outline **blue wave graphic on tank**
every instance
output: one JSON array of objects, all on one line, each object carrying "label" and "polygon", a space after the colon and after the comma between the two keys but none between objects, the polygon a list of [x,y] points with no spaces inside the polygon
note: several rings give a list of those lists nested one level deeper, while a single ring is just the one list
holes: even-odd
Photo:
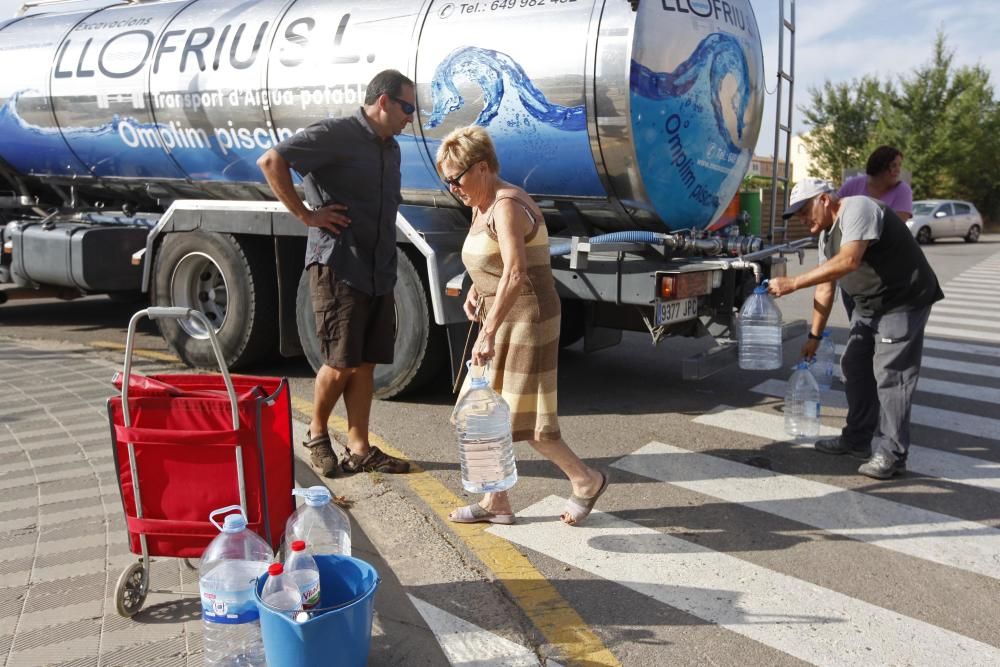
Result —
[{"label": "blue wave graphic on tank", "polygon": [[222,147],[214,133],[206,132],[191,134],[182,128],[183,138],[177,128],[161,123],[142,123],[133,117],[114,114],[108,123],[91,127],[44,128],[29,124],[17,113],[17,101],[25,91],[20,91],[12,96],[0,110],[0,136],[4,136],[4,153],[15,166],[33,165],[35,170],[47,173],[63,173],[41,163],[35,155],[46,146],[62,148],[55,153],[62,160],[70,159],[78,164],[66,146],[67,142],[74,153],[95,170],[90,173],[96,176],[162,178],[184,178],[183,174],[161,147],[166,145],[171,155],[183,168],[189,177],[196,180],[217,180],[264,183],[264,177],[254,162],[264,151],[258,148],[248,149],[241,146]]},{"label": "blue wave graphic on tank", "polygon": [[[584,105],[569,107],[551,103],[532,81],[520,64],[507,54],[490,49],[469,46],[455,49],[437,66],[431,84],[433,109],[424,127],[429,130],[442,126],[447,116],[467,104],[458,87],[459,80],[464,79],[481,88],[484,106],[473,123],[488,128],[501,157],[503,177],[535,194],[602,196],[604,192],[597,174],[586,130],[586,114]],[[431,150],[436,142],[428,141]]]},{"label": "blue wave graphic on tank", "polygon": [[[742,148],[746,112],[751,98],[751,78],[745,55],[738,41],[728,34],[713,33],[701,41],[691,56],[672,72],[656,72],[633,60],[631,64],[630,97],[637,161],[647,193],[657,213],[671,229],[704,228],[717,218],[737,191],[752,157],[752,148]],[[736,84],[729,94],[723,90],[728,79]],[[736,123],[732,131],[727,124],[727,110]]]},{"label": "blue wave graphic on tank", "polygon": [[34,172],[59,175],[71,175],[88,173],[87,171],[69,151],[58,129],[33,126],[22,119],[17,112],[18,102],[23,98],[37,97],[46,100],[39,91],[32,89],[26,89],[13,93],[0,108],[0,153],[10,164],[20,171],[29,173]]}]

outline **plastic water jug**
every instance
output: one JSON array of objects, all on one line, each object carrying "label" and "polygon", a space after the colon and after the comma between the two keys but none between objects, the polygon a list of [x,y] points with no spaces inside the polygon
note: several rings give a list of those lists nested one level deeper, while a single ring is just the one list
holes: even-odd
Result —
[{"label": "plastic water jug", "polygon": [[247,528],[247,522],[244,514],[228,514],[221,526],[214,518],[220,514],[241,510],[240,506],[231,506],[211,512],[210,521],[221,531],[206,548],[201,557],[199,585],[201,599],[203,626],[204,664],[208,667],[266,667],[261,635],[258,610],[254,598],[256,581],[267,569],[273,555],[270,546],[259,536]]},{"label": "plastic water jug", "polygon": [[316,485],[305,489],[299,488],[293,489],[292,494],[303,498],[306,502],[294,511],[286,522],[285,539],[287,544],[300,540],[309,545],[313,553],[319,555],[341,554],[351,556],[351,528],[347,514],[332,502],[332,496],[328,487]]},{"label": "plastic water jug", "polygon": [[767,291],[765,280],[745,301],[740,311],[739,324],[739,368],[751,370],[771,370],[780,368],[782,364],[782,321],[781,312]]},{"label": "plastic water jug", "polygon": [[480,493],[506,491],[518,481],[512,442],[510,409],[505,400],[491,388],[485,370],[481,376],[473,376],[470,363],[470,386],[457,403],[453,416],[458,442],[463,487],[469,492]]},{"label": "plastic water jug", "polygon": [[302,609],[309,610],[316,606],[320,600],[320,573],[315,560],[309,551],[305,542],[297,539],[291,543],[291,552],[287,558],[284,566],[285,576],[292,580],[297,587],[302,599]]},{"label": "plastic water jug", "polygon": [[284,566],[280,563],[273,563],[268,568],[268,578],[263,587],[261,594],[262,601],[274,610],[285,612],[299,611],[303,609],[302,598],[298,589],[294,582],[284,574]]},{"label": "plastic water jug", "polygon": [[819,435],[820,425],[820,390],[813,376],[805,362],[800,362],[789,380],[785,400],[785,430],[788,435],[794,437]]},{"label": "plastic water jug", "polygon": [[817,349],[814,362],[810,365],[810,369],[821,391],[825,391],[830,389],[837,364],[835,347],[829,332],[823,332],[822,339]]}]

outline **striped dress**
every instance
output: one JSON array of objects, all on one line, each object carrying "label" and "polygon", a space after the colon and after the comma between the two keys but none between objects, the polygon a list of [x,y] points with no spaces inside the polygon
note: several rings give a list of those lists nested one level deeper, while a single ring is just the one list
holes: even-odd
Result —
[{"label": "striped dress", "polygon": [[503,269],[501,254],[492,215],[496,203],[505,199],[512,199],[523,207],[532,223],[531,231],[525,236],[528,279],[509,313],[497,329],[495,343],[495,356],[491,363],[491,386],[503,396],[511,408],[513,440],[556,440],[561,438],[557,415],[557,371],[560,325],[560,304],[551,270],[548,238],[544,221],[534,213],[533,208],[514,196],[498,197],[486,215],[475,216],[462,250],[462,259],[480,297],[480,317],[484,318],[493,304]]}]

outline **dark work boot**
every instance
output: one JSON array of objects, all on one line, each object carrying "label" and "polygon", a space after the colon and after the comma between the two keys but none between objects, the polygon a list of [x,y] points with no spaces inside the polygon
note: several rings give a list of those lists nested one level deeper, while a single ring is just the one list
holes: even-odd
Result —
[{"label": "dark work boot", "polygon": [[838,455],[849,454],[853,457],[862,460],[868,460],[871,456],[871,451],[870,447],[857,447],[847,442],[838,436],[838,437],[817,440],[814,444],[815,449],[826,454]]},{"label": "dark work boot", "polygon": [[328,434],[323,434],[312,438],[302,444],[309,450],[311,464],[318,469],[324,477],[330,478],[334,477],[338,468],[338,460],[333,450],[330,438]]}]

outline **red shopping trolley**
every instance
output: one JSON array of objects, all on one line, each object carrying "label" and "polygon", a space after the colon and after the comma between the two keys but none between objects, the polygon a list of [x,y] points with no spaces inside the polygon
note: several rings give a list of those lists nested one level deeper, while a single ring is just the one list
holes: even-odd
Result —
[{"label": "red shopping trolley", "polygon": [[[128,328],[123,372],[114,378],[122,393],[108,400],[114,458],[129,537],[130,551],[142,557],[123,571],[116,587],[116,607],[121,616],[130,617],[139,611],[149,591],[151,557],[198,558],[219,530],[209,521],[209,513],[221,507],[240,505],[250,527],[277,549],[287,517],[294,511],[291,396],[286,379],[229,375],[212,327],[202,313],[185,308],[150,307],[134,314]],[[136,324],[142,318],[195,318],[208,334],[222,373],[218,374],[169,374],[142,376],[130,374]]]}]

